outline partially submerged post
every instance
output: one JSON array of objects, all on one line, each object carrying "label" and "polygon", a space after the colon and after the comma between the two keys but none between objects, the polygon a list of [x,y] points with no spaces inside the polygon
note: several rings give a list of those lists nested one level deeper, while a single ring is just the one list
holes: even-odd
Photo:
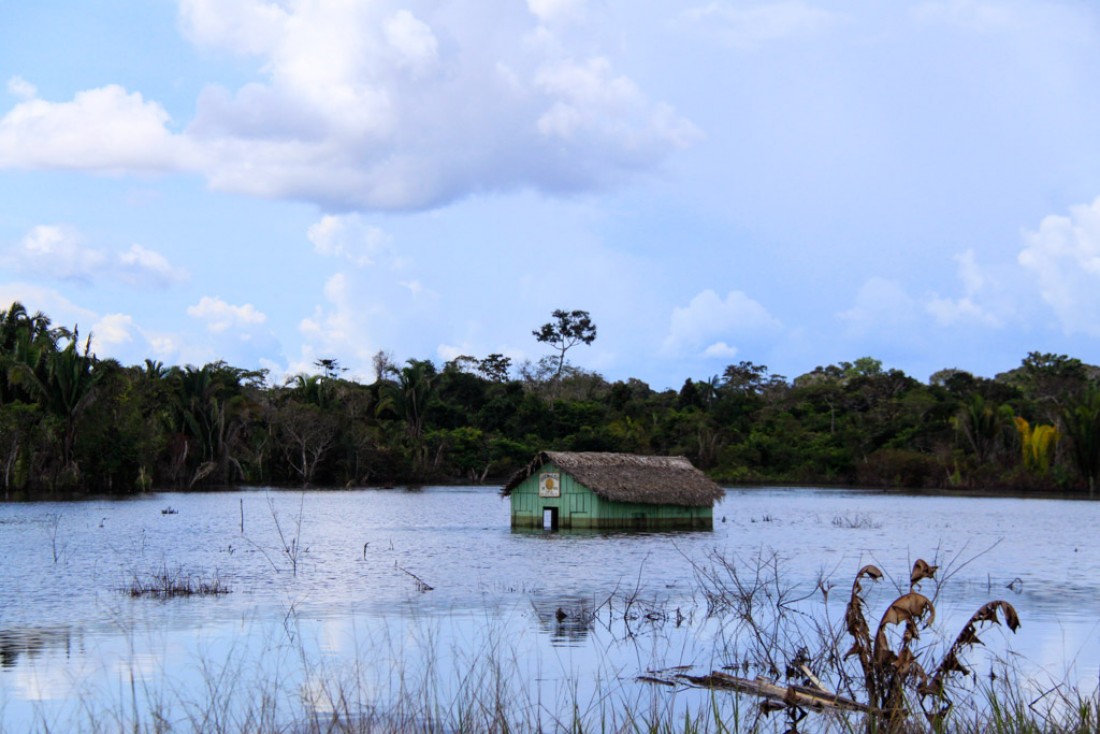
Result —
[{"label": "partially submerged post", "polygon": [[513,528],[580,529],[711,529],[713,525],[713,503],[723,495],[722,489],[683,457],[642,456],[620,453],[543,451],[508,481],[500,493],[511,500],[511,524]]}]

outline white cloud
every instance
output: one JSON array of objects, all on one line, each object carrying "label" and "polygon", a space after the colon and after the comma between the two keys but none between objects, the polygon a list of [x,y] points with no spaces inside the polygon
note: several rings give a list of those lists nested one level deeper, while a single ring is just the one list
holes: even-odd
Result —
[{"label": "white cloud", "polygon": [[735,347],[730,346],[723,341],[719,341],[706,348],[703,352],[703,356],[710,358],[732,359],[738,354],[739,350]]},{"label": "white cloud", "polygon": [[794,36],[800,36],[815,33],[827,27],[835,21],[834,15],[801,0],[783,0],[785,1],[750,5],[740,3],[736,5],[729,2],[712,2],[706,5],[690,9],[685,13],[686,18],[710,34],[714,34],[724,42],[738,48],[751,49],[761,45]]},{"label": "white cloud", "polygon": [[94,322],[97,317],[95,313],[74,303],[58,291],[40,285],[23,282],[0,283],[0,310],[6,309],[14,302],[18,301],[31,313],[40,311],[49,317],[54,325],[71,327]]},{"label": "white cloud", "polygon": [[120,313],[101,315],[70,300],[66,295],[45,287],[24,283],[2,283],[0,289],[0,308],[5,308],[14,301],[20,301],[30,312],[41,311],[49,317],[53,325],[78,329],[82,345],[86,336],[90,335],[92,350],[98,358],[113,358],[129,365],[151,356],[164,356],[146,336],[130,315]]},{"label": "white cloud", "polygon": [[1100,337],[1100,322],[1096,319],[1100,310],[1100,196],[1090,205],[1072,206],[1069,216],[1052,215],[1042,219],[1038,231],[1025,234],[1025,245],[1018,257],[1019,264],[1032,273],[1037,279],[1042,299],[1053,309],[1065,334],[1080,333]]},{"label": "white cloud", "polygon": [[719,337],[771,334],[783,329],[781,322],[770,314],[764,306],[740,291],[730,291],[724,299],[710,289],[701,292],[694,297],[688,306],[674,308],[671,316],[669,332],[663,344],[662,351],[669,354],[702,350],[710,356],[725,356],[736,349],[723,341],[719,341]]},{"label": "white cloud", "polygon": [[944,326],[967,323],[996,328],[1003,325],[1002,319],[986,308],[979,304],[978,300],[986,286],[987,277],[977,263],[973,250],[968,250],[954,257],[958,264],[959,276],[964,288],[964,296],[955,299],[943,297],[932,293],[925,305],[926,311],[931,314],[939,325]]},{"label": "white cloud", "polygon": [[44,277],[86,283],[104,279],[122,282],[131,285],[169,285],[186,279],[186,272],[172,266],[163,255],[135,244],[126,252],[111,252],[86,246],[80,233],[74,228],[64,225],[38,225],[30,230],[19,243],[0,255],[0,263],[22,273]]},{"label": "white cloud", "polygon": [[289,19],[289,13],[278,4],[243,0],[181,0],[180,5],[180,22],[185,35],[193,42],[213,47],[231,48],[240,53],[258,55],[266,53],[276,44],[283,26]]},{"label": "white cloud", "polygon": [[132,284],[143,284],[149,282],[161,285],[167,285],[187,280],[187,274],[185,270],[175,267],[161,254],[134,243],[129,250],[117,256],[118,267],[117,271],[121,279]]},{"label": "white cloud", "polygon": [[[55,103],[33,97],[19,103],[0,119],[0,168],[46,168],[81,169],[112,172],[179,169],[184,166],[183,141],[166,129],[170,118],[160,104],[145,101],[140,93],[129,93],[120,86],[111,85],[77,93],[71,102]],[[28,92],[34,88],[25,82],[20,88]]]},{"label": "white cloud", "polygon": [[11,94],[22,99],[31,99],[37,95],[37,90],[35,86],[19,76],[12,76],[7,83],[7,91]]},{"label": "white cloud", "polygon": [[889,332],[896,336],[900,336],[914,328],[918,322],[919,309],[917,303],[898,282],[875,276],[864,283],[857,294],[854,306],[838,315],[841,320],[847,323],[847,332],[849,336],[860,336],[870,332]]},{"label": "white cloud", "polygon": [[377,310],[366,306],[354,297],[354,289],[350,278],[346,274],[338,273],[329,278],[324,287],[323,294],[327,305],[315,307],[313,314],[300,322],[299,330],[304,339],[300,361],[292,365],[288,372],[292,374],[303,371],[309,371],[314,360],[321,357],[328,358],[335,356],[350,366],[371,364],[371,357],[378,349],[368,327],[370,320],[379,314]]},{"label": "white cloud", "polygon": [[401,10],[384,22],[383,27],[386,40],[391,48],[398,52],[397,65],[406,67],[419,74],[428,73],[438,60],[438,42],[430,27],[407,10]]},{"label": "white cloud", "polygon": [[349,215],[326,215],[308,229],[307,236],[317,252],[325,256],[345,258],[356,266],[363,267],[374,264],[379,257],[390,252],[391,237],[381,228],[365,224],[357,213]]},{"label": "white cloud", "polygon": [[8,250],[3,257],[4,263],[15,270],[23,273],[65,280],[88,282],[107,265],[108,257],[104,252],[83,246],[79,233],[74,228],[62,225],[38,225],[31,229],[15,247]]},{"label": "white cloud", "polygon": [[438,297],[435,292],[427,288],[417,279],[398,281],[398,285],[406,289],[415,298],[422,296],[428,296],[434,298]]},{"label": "white cloud", "polygon": [[651,100],[601,52],[587,43],[579,53],[539,21],[584,16],[580,0],[533,0],[528,13],[520,6],[487,16],[478,0],[460,0],[458,8],[420,2],[396,11],[379,2],[272,3],[259,0],[180,0],[180,25],[188,39],[207,48],[256,57],[259,70],[257,78],[232,90],[211,84],[198,96],[196,116],[176,133],[163,106],[114,84],[80,92],[70,101],[45,101],[23,80],[10,80],[8,89],[24,99],[0,119],[0,168],[66,168],[101,172],[196,171],[214,189],[265,197],[313,201],[332,211],[431,208],[477,192],[532,189],[556,192],[586,190],[616,184],[631,174],[656,168],[673,151],[699,138],[698,129],[666,104]]},{"label": "white cloud", "polygon": [[555,101],[539,118],[537,124],[539,132],[546,137],[562,141],[589,140],[594,143],[603,142],[610,146],[626,145],[623,153],[642,154],[648,159],[652,146],[686,147],[701,135],[696,127],[663,107],[650,106],[633,81],[623,75],[616,76],[607,58],[597,57],[580,64],[570,60],[544,66],[535,77],[535,85]]},{"label": "white cloud", "polygon": [[135,328],[133,318],[125,314],[109,314],[99,319],[93,326],[92,331],[97,345],[101,344],[111,347],[133,342],[133,332]]},{"label": "white cloud", "polygon": [[551,23],[574,20],[583,16],[585,5],[585,0],[527,0],[527,8],[543,23]]},{"label": "white cloud", "polygon": [[265,323],[267,319],[266,315],[258,310],[251,304],[240,306],[230,304],[219,298],[206,296],[200,299],[198,304],[187,308],[187,315],[205,322],[208,330],[217,333],[223,332],[231,328],[248,328]]}]

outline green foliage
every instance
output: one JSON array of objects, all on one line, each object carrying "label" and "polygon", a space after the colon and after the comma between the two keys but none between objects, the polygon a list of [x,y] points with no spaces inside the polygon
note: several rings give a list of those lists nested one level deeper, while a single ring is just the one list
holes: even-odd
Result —
[{"label": "green foliage", "polygon": [[721,481],[826,483],[910,487],[1094,488],[1100,469],[1100,370],[1062,355],[1029,354],[1016,369],[990,380],[956,369],[942,370],[924,384],[869,357],[819,367],[790,381],[751,361],[742,361],[704,379],[686,378],[679,390],[656,391],[638,378],[609,383],[600,374],[565,363],[563,349],[595,339],[595,328],[585,312],[556,312],[544,335],[559,353],[510,373],[511,361],[499,354],[457,357],[438,368],[431,360],[410,359],[400,366],[382,351],[375,360],[379,379],[368,385],[345,379],[337,358],[317,359],[318,374],[298,374],[280,386],[267,386],[265,372],[239,369],[223,362],[168,367],[151,359],[130,368],[94,356],[93,341],[15,303],[0,315],[0,478],[6,498],[97,492],[124,493],[158,487],[194,488],[244,483],[350,486],[366,483],[485,482],[503,480],[542,448],[682,455]]},{"label": "green foliage", "polygon": [[567,311],[562,309],[558,309],[552,312],[553,320],[543,325],[532,333],[540,343],[547,343],[558,352],[558,361],[555,376],[560,377],[565,364],[565,357],[568,350],[580,344],[591,345],[597,335],[597,327],[591,319],[589,312],[582,310]]},{"label": "green foliage", "polygon": [[1100,389],[1093,384],[1077,403],[1065,407],[1062,420],[1066,432],[1072,444],[1072,457],[1076,468],[1087,483],[1090,493],[1094,492],[1097,479],[1100,474]]}]

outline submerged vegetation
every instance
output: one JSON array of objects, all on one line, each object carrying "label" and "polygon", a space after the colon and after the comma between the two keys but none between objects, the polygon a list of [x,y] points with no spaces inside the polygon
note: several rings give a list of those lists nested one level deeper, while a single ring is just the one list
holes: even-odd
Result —
[{"label": "submerged vegetation", "polygon": [[151,598],[164,600],[181,597],[204,596],[216,596],[230,593],[230,588],[216,575],[210,577],[186,572],[181,568],[171,569],[163,567],[157,571],[147,574],[134,574],[129,587],[124,590],[133,598]]},{"label": "submerged vegetation", "polygon": [[[685,379],[681,389],[658,391],[638,379],[612,382],[565,362],[566,339],[535,335],[559,351],[537,363],[514,366],[505,356],[459,357],[443,364],[413,358],[400,365],[381,352],[375,358],[377,377],[370,385],[346,379],[337,359],[318,359],[319,374],[299,374],[281,384],[270,384],[266,371],[241,369],[219,361],[200,366],[167,366],[151,360],[134,367],[95,357],[92,340],[16,303],[0,313],[0,479],[5,499],[22,499],[68,494],[140,492],[154,486],[184,489],[246,484],[341,486],[488,481],[508,476],[540,449],[611,451],[684,456],[720,482],[785,482],[923,488],[992,488],[1049,491],[1093,491],[1100,471],[1100,369],[1063,355],[1031,353],[1015,368],[988,380],[954,368],[937,372],[926,385],[869,357],[821,367],[790,380],[749,361],[730,365],[718,376]],[[592,324],[577,343],[589,343],[596,330]]]}]

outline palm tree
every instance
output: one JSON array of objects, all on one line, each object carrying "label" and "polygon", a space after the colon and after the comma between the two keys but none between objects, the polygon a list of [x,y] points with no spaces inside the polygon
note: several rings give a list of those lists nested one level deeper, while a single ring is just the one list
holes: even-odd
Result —
[{"label": "palm tree", "polygon": [[181,481],[184,469],[190,474],[187,485],[192,486],[213,474],[223,481],[228,481],[231,468],[240,477],[244,472],[235,454],[237,440],[244,428],[246,400],[242,393],[242,380],[255,374],[218,361],[198,368],[189,365],[183,368],[173,367],[169,372],[171,407],[169,414],[169,426],[174,435],[171,472],[175,481]]},{"label": "palm tree", "polygon": [[1011,425],[1012,414],[1011,409],[1006,406],[997,407],[987,402],[982,395],[975,393],[963,406],[952,422],[958,431],[965,437],[979,464],[985,463],[997,449],[999,440],[1003,438],[1006,427]]},{"label": "palm tree", "polygon": [[1094,494],[1097,477],[1100,476],[1100,388],[1092,386],[1076,404],[1067,407],[1062,414],[1064,428],[1072,443],[1072,453],[1075,464],[1087,483],[1090,496]]},{"label": "palm tree", "polygon": [[81,349],[78,331],[74,330],[63,348],[50,350],[42,345],[51,343],[43,336],[38,345],[32,348],[25,344],[20,347],[22,353],[9,373],[14,383],[27,389],[47,413],[61,422],[60,463],[55,469],[55,480],[58,469],[67,473],[73,482],[80,475],[73,457],[79,419],[95,396],[97,384],[107,370],[118,367],[114,361],[98,362],[90,351],[92,336],[88,335]]},{"label": "palm tree", "polygon": [[424,466],[426,458],[424,454],[424,427],[429,404],[436,391],[438,374],[433,363],[429,360],[408,359],[406,365],[396,372],[396,381],[388,381],[382,384],[382,397],[375,411],[380,414],[390,410],[404,421],[406,437],[411,442],[414,455],[414,466],[418,469]]}]

